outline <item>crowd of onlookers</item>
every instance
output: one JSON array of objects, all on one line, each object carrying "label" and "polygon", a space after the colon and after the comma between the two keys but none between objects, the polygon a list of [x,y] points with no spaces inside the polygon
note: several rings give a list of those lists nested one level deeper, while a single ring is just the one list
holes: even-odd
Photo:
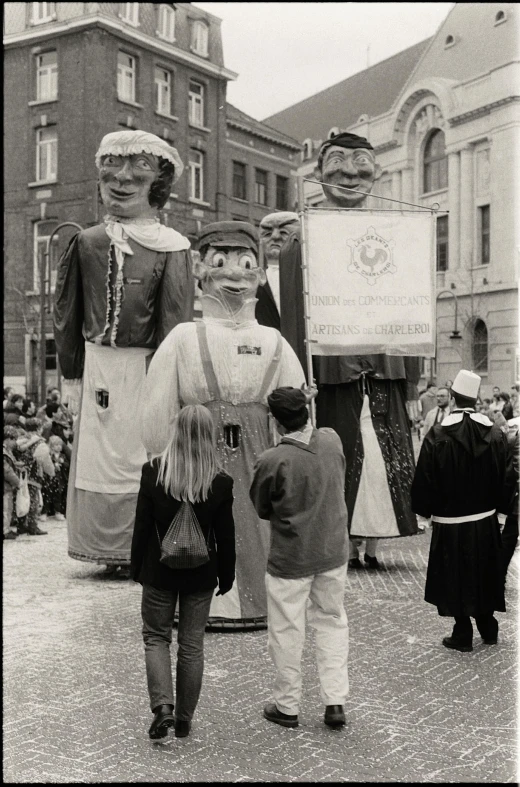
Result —
[{"label": "crowd of onlookers", "polygon": [[46,535],[47,531],[41,529],[40,523],[52,517],[58,520],[65,520],[67,491],[73,429],[73,418],[69,410],[61,401],[60,391],[56,388],[48,388],[46,402],[38,408],[34,402],[9,388],[4,388],[3,408],[4,418],[3,456],[4,485],[3,506],[3,539],[14,540],[19,534]]},{"label": "crowd of onlookers", "polygon": [[[423,438],[432,426],[438,423],[442,423],[443,418],[450,413],[454,406],[452,397],[450,392],[452,381],[448,380],[442,385],[437,385],[432,381],[428,382],[425,389],[419,392],[418,413],[414,421],[414,425],[419,435],[419,439]],[[484,414],[492,421],[497,423],[506,433],[508,429],[507,422],[520,416],[520,383],[516,383],[511,388],[511,392],[501,391],[497,385],[492,388],[492,397],[477,398],[476,410]]]}]

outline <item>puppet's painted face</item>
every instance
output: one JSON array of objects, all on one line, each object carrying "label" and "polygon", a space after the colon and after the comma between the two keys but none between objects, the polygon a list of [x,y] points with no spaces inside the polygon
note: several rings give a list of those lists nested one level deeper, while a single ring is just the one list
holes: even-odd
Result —
[{"label": "puppet's painted face", "polygon": [[328,200],[339,207],[352,208],[359,206],[366,198],[365,194],[342,190],[334,187],[338,186],[356,190],[360,192],[370,193],[374,183],[380,176],[382,168],[376,163],[373,151],[363,148],[347,148],[333,145],[325,151],[321,165],[321,172],[318,168],[315,174],[322,183],[323,190]]},{"label": "puppet's painted face", "polygon": [[268,263],[279,261],[281,247],[290,235],[299,228],[299,221],[297,216],[292,219],[287,217],[287,214],[278,216],[276,213],[265,217],[260,224],[260,237],[265,257]]},{"label": "puppet's painted face", "polygon": [[259,268],[255,252],[249,248],[237,247],[217,247],[209,246],[196,270],[204,294],[212,295],[235,312],[249,299],[254,298],[258,285],[265,282],[266,278],[264,269]]},{"label": "puppet's painted face", "polygon": [[156,210],[149,205],[149,195],[152,184],[159,174],[159,163],[157,157],[150,154],[141,153],[128,156],[107,155],[102,160],[99,174],[101,197],[104,204],[111,215],[127,218],[147,217],[155,215]]}]

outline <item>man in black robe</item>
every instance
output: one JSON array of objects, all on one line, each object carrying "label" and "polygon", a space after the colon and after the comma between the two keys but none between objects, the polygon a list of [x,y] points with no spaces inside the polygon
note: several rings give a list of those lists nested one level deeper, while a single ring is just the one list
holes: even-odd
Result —
[{"label": "man in black robe", "polygon": [[[341,438],[347,465],[345,493],[352,544],[350,568],[362,568],[357,552],[361,538],[367,539],[364,560],[367,568],[381,568],[375,554],[377,538],[408,536],[418,533],[417,521],[410,505],[410,490],[415,466],[408,408],[409,402],[418,400],[417,384],[420,376],[420,358],[381,354],[320,356],[313,359],[313,375],[318,385],[316,413],[318,427],[332,427]],[[382,174],[368,139],[343,131],[321,144],[314,176],[321,182],[326,199],[320,207],[362,209],[375,182]],[[283,246],[280,255],[280,294],[281,332],[294,349],[302,365],[306,369],[305,337],[300,238],[294,233]],[[375,486],[368,478],[377,480]]]},{"label": "man in black robe", "polygon": [[442,640],[445,647],[465,652],[472,650],[473,629],[471,617],[475,618],[477,628],[485,644],[497,643],[498,623],[494,615],[495,611],[505,612],[501,537],[497,513],[505,518],[510,500],[510,491],[506,483],[507,439],[501,429],[481,413],[476,413],[475,408],[481,377],[469,371],[460,370],[450,390],[457,406],[440,424],[432,427],[424,438],[412,486],[412,508],[419,515],[432,519],[432,535],[426,581],[425,600],[437,607],[439,615],[456,618],[452,634]]}]

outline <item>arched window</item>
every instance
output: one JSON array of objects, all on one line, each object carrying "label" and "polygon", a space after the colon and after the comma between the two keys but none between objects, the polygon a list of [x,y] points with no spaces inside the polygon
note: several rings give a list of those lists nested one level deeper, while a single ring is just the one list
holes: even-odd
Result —
[{"label": "arched window", "polygon": [[506,17],[505,12],[501,10],[496,14],[495,19],[495,24],[498,24],[505,21]]},{"label": "arched window", "polygon": [[312,158],[313,150],[313,146],[312,141],[309,137],[303,141],[302,161]]},{"label": "arched window", "polygon": [[483,320],[479,319],[474,322],[472,337],[472,361],[473,371],[479,374],[487,372],[488,368],[488,331],[486,325]]},{"label": "arched window", "polygon": [[455,40],[453,36],[452,35],[448,35],[445,40],[445,47],[448,47],[454,44]]},{"label": "arched window", "polygon": [[423,190],[425,193],[439,190],[448,187],[448,175],[447,158],[445,148],[445,135],[441,130],[437,129],[432,132],[427,141],[424,149],[423,172]]},{"label": "arched window", "polygon": [[332,127],[329,131],[327,135],[327,139],[330,139],[340,133],[340,131],[339,127]]}]

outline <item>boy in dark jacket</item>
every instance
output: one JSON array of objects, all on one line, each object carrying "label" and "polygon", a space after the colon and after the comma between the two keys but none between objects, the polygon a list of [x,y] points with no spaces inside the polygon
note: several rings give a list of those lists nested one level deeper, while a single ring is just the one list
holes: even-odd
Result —
[{"label": "boy in dark jacket", "polygon": [[269,409],[282,440],[279,445],[262,453],[256,464],[250,495],[258,515],[271,522],[271,545],[268,558],[266,579],[269,651],[277,672],[274,688],[274,702],[264,706],[264,718],[286,727],[297,727],[301,694],[301,660],[305,636],[306,608],[309,623],[316,631],[316,649],[322,701],[326,707],[324,721],[331,727],[345,724],[343,706],[349,691],[347,663],[348,653],[348,622],[343,602],[348,554],[348,516],[344,496],[345,461],[340,438],[332,428],[315,429],[308,421],[307,398],[303,390],[286,387],[277,389],[268,397]]}]

